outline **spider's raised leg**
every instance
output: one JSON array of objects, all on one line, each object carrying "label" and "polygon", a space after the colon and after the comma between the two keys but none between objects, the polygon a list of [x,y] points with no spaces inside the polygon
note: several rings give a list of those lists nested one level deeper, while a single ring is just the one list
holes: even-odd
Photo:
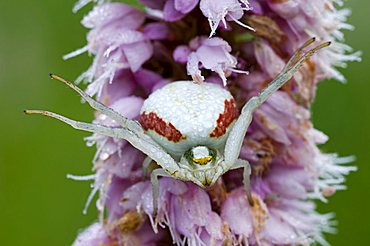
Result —
[{"label": "spider's raised leg", "polygon": [[178,171],[179,167],[175,160],[160,146],[155,142],[148,136],[143,133],[133,131],[129,128],[116,128],[95,124],[80,122],[72,120],[58,114],[46,111],[40,110],[25,110],[25,114],[38,114],[43,115],[57,119],[71,126],[76,129],[99,134],[115,138],[119,138],[127,140],[131,144],[138,149],[155,161],[167,172],[170,174],[172,174]]},{"label": "spider's raised leg", "polygon": [[314,37],[305,42],[302,46],[297,49],[293,55],[289,60],[283,69],[280,73],[280,74],[286,72],[291,66],[297,62],[297,61],[302,55],[303,50],[310,45],[315,42],[316,38]]},{"label": "spider's raised leg", "polygon": [[309,40],[300,48],[297,51],[288,62],[282,71],[278,76],[265,87],[258,95],[253,97],[246,103],[242,109],[241,114],[235,124],[231,130],[225,146],[225,162],[231,167],[236,161],[239,155],[242,144],[248,127],[251,122],[253,113],[261,104],[267,100],[269,96],[283,86],[286,82],[290,80],[304,62],[308,59],[315,53],[319,50],[330,45],[330,42],[323,43],[309,50],[305,53],[303,53],[303,49],[313,43],[315,39],[313,38]]},{"label": "spider's raised leg", "polygon": [[136,122],[132,120],[128,119],[112,109],[95,100],[78,87],[76,85],[69,81],[61,77],[54,74],[50,74],[50,77],[55,80],[62,82],[75,91],[94,109],[102,113],[115,121],[120,125],[125,128],[128,128],[133,131],[143,131],[140,125]]},{"label": "spider's raised leg", "polygon": [[296,52],[288,62],[282,71],[278,74],[276,78],[272,81],[255,97],[250,99],[256,98],[249,103],[249,100],[242,110],[251,110],[253,111],[265,101],[266,101],[269,96],[280,88],[288,81],[289,81],[298,70],[305,61],[306,61],[319,50],[328,46],[332,43],[330,42],[326,42],[319,45],[313,48],[302,54],[302,50],[309,45],[315,41],[314,37],[308,41],[300,48]]}]

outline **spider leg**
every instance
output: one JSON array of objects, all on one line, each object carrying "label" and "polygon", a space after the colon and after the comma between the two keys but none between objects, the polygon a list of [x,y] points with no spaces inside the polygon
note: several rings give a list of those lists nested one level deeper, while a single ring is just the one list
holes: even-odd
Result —
[{"label": "spider leg", "polygon": [[95,100],[78,87],[76,85],[69,81],[65,79],[54,74],[50,74],[51,78],[59,81],[62,82],[75,91],[94,109],[106,115],[115,121],[123,127],[125,128],[129,128],[134,131],[143,131],[140,125],[136,122],[125,117],[124,117],[117,112],[110,108]]},{"label": "spider leg", "polygon": [[257,100],[253,100],[248,107],[245,107],[249,104],[249,100],[243,109],[243,110],[250,109],[253,111],[265,101],[266,101],[269,96],[280,88],[288,81],[289,81],[298,70],[305,61],[306,61],[319,50],[328,46],[332,43],[330,42],[326,42],[319,45],[307,51],[306,53],[302,54],[302,49],[309,45],[309,44],[313,43],[314,39],[310,39],[300,48],[298,50],[288,62],[287,64],[274,80],[269,83],[267,87],[266,87],[256,96]]},{"label": "spider leg", "polygon": [[152,162],[152,160],[148,155],[144,160],[142,166],[143,173],[145,178],[149,176],[148,175],[150,172],[150,166]]},{"label": "spider leg", "polygon": [[302,56],[303,49],[307,47],[313,43],[316,39],[317,38],[313,37],[307,41],[297,49],[293,55],[289,60],[283,69],[281,73],[283,73],[287,71],[292,65],[293,64]]},{"label": "spider leg", "polygon": [[151,174],[152,193],[153,195],[153,211],[154,217],[157,215],[158,211],[158,203],[159,191],[159,187],[158,176],[167,177],[173,177],[170,175],[161,168],[157,168],[159,169],[154,169]]},{"label": "spider leg", "polygon": [[179,167],[175,160],[166,152],[157,143],[144,133],[132,131],[130,128],[116,128],[95,124],[80,122],[73,120],[67,118],[61,115],[54,113],[46,111],[40,110],[25,110],[25,114],[38,114],[43,115],[57,119],[71,126],[76,129],[99,134],[115,138],[119,138],[127,140],[133,146],[141,151],[155,161],[167,172],[171,175],[179,170]]},{"label": "spider leg", "polygon": [[37,114],[46,116],[57,119],[71,126],[76,129],[85,131],[90,132],[97,133],[102,135],[111,137],[116,138],[125,138],[126,140],[127,136],[126,131],[121,128],[113,128],[101,125],[82,122],[72,120],[66,117],[52,112],[41,110],[25,110],[24,112],[27,114]]},{"label": "spider leg", "polygon": [[252,198],[250,182],[251,168],[251,167],[248,161],[247,160],[237,159],[237,161],[235,162],[234,166],[231,167],[230,170],[238,169],[239,168],[243,168],[243,183],[244,187],[247,197],[250,206],[254,206],[254,202]]},{"label": "spider leg", "polygon": [[247,129],[252,120],[252,114],[261,104],[267,100],[269,96],[283,86],[286,82],[290,80],[304,62],[308,59],[315,53],[319,50],[330,45],[330,42],[323,43],[309,50],[305,53],[303,53],[303,49],[313,43],[315,39],[313,38],[302,45],[288,62],[287,64],[274,80],[269,83],[258,95],[253,97],[246,103],[242,109],[241,114],[231,130],[225,146],[225,161],[228,165],[232,165],[237,159],[239,155],[240,151]]}]

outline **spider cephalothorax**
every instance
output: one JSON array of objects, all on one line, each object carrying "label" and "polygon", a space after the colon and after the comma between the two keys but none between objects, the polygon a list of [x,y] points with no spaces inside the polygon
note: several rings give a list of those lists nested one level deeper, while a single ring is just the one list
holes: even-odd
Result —
[{"label": "spider cephalothorax", "polygon": [[195,80],[174,82],[153,93],[145,102],[141,112],[140,124],[123,116],[93,99],[73,84],[55,75],[50,75],[54,79],[60,80],[76,91],[94,108],[117,122],[122,128],[114,128],[106,126],[75,121],[51,112],[36,110],[26,110],[26,114],[41,114],[61,120],[75,128],[112,137],[125,139],[162,167],[152,171],[151,178],[153,189],[153,204],[155,213],[157,209],[157,200],[159,193],[158,176],[168,176],[187,181],[191,181],[202,187],[212,186],[220,176],[229,170],[239,168],[244,168],[244,185],[249,202],[253,206],[253,201],[250,189],[249,178],[251,170],[248,161],[238,159],[241,147],[248,127],[252,120],[252,113],[274,92],[289,81],[302,64],[318,50],[329,45],[330,41],[317,46],[304,53],[303,49],[313,43],[316,39],[312,38],[302,45],[288,62],[280,74],[265,88],[256,96],[252,97],[243,107],[239,115],[233,98],[227,90],[212,84]]}]

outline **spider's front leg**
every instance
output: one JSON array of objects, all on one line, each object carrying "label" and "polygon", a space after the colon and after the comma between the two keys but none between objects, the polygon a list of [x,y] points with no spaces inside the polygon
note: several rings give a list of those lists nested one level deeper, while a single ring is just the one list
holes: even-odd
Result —
[{"label": "spider's front leg", "polygon": [[143,131],[140,125],[136,122],[125,117],[124,117],[117,112],[101,103],[95,100],[91,97],[85,92],[71,82],[57,75],[50,73],[49,75],[51,79],[59,81],[65,84],[80,95],[92,108],[105,115],[115,121],[124,128],[128,128],[132,130],[133,131],[139,132],[143,132]]},{"label": "spider's front leg", "polygon": [[55,80],[62,82],[75,91],[94,109],[107,116],[118,123],[123,128],[115,128],[102,125],[81,122],[72,120],[58,114],[42,110],[25,110],[25,114],[38,114],[57,119],[71,126],[76,129],[99,134],[111,137],[124,139],[131,143],[135,147],[147,155],[154,160],[165,169],[169,173],[175,173],[179,168],[174,159],[159,145],[147,135],[145,134],[143,129],[139,123],[133,120],[128,119],[112,109],[95,100],[78,87],[71,82],[54,74],[50,74],[50,77]]},{"label": "spider's front leg", "polygon": [[[280,88],[291,79],[304,62],[319,50],[330,45],[330,42],[323,43],[311,49],[304,53],[303,50],[314,42],[316,38],[312,38],[304,43],[295,53],[275,79],[268,84],[258,95],[251,98],[244,106],[241,111],[241,114],[231,130],[225,145],[225,160],[228,170],[241,165],[237,163],[237,162],[243,142],[247,130],[252,120],[252,114],[261,104],[267,100],[269,96]],[[250,188],[246,187],[248,197],[250,198]],[[243,183],[248,184],[249,180],[248,176],[248,180]],[[245,174],[243,179],[246,179]]]},{"label": "spider's front leg", "polygon": [[76,129],[99,134],[115,138],[119,138],[127,140],[132,145],[155,161],[169,174],[176,173],[179,169],[179,167],[175,160],[159,145],[146,134],[139,123],[133,120],[128,119],[112,109],[95,100],[88,95],[74,84],[54,74],[50,74],[51,78],[63,82],[79,94],[80,94],[83,99],[86,100],[91,107],[108,116],[122,126],[122,128],[117,128],[101,125],[81,122],[69,119],[61,115],[43,110],[25,110],[25,114],[36,114],[43,115],[60,120]]}]

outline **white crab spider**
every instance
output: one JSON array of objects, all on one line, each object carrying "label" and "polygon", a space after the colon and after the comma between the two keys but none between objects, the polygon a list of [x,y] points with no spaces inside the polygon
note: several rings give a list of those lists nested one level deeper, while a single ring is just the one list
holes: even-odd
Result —
[{"label": "white crab spider", "polygon": [[121,138],[126,140],[153,160],[161,167],[152,171],[151,176],[153,191],[153,210],[156,214],[158,206],[157,202],[159,193],[158,176],[164,176],[173,177],[185,181],[191,181],[203,188],[212,186],[220,176],[230,170],[244,167],[243,181],[249,203],[253,206],[253,200],[251,194],[249,177],[251,172],[250,164],[245,160],[238,159],[241,147],[248,127],[252,119],[252,114],[272,93],[276,91],[288,81],[305,61],[320,49],[330,45],[330,41],[314,47],[305,53],[302,50],[314,42],[316,38],[311,38],[299,48],[274,80],[256,96],[252,97],[243,107],[239,117],[235,114],[236,107],[232,96],[227,90],[209,83],[196,83],[192,81],[180,81],[171,83],[153,93],[145,102],[141,111],[141,123],[125,118],[113,110],[94,100],[83,91],[72,83],[52,74],[51,78],[62,81],[78,93],[89,103],[91,107],[114,120],[121,125],[121,128],[114,128],[102,125],[79,122],[51,112],[40,110],[25,110],[25,114],[40,114],[54,118],[69,124],[74,128],[115,138]]}]

